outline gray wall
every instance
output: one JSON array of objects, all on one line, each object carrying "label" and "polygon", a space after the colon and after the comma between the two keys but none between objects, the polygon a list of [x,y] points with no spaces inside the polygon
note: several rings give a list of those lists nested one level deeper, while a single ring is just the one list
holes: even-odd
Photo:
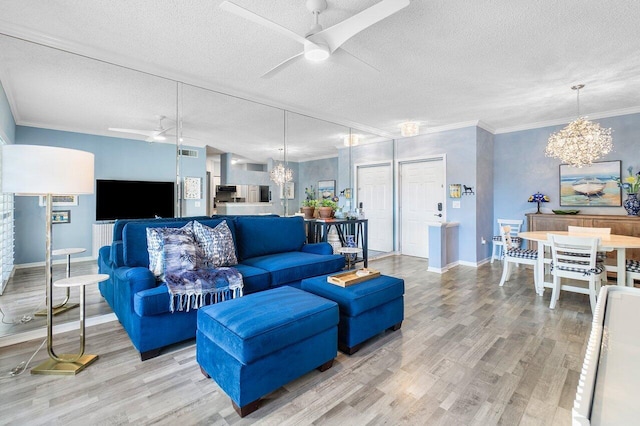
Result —
[{"label": "gray wall", "polygon": [[[491,254],[491,238],[493,234],[493,222],[494,184],[493,186],[494,170],[493,154],[494,146],[494,135],[481,128],[477,127],[477,178],[476,187],[474,188],[477,205],[476,226],[476,242],[477,258],[479,261],[489,258]],[[484,238],[485,243],[481,244]]]},{"label": "gray wall", "polygon": [[8,144],[13,144],[15,140],[15,130],[16,126],[15,123],[6,94],[2,85],[0,81],[0,137]]},{"label": "gray wall", "polygon": [[305,188],[309,188],[312,184],[316,194],[316,198],[319,198],[318,189],[318,182],[322,180],[336,180],[336,190],[337,194],[340,190],[338,184],[338,168],[339,162],[337,156],[332,158],[324,159],[302,162],[298,163],[299,172],[298,176],[296,192],[297,197],[301,202],[306,199]]},{"label": "gray wall", "polygon": [[[95,179],[105,179],[175,181],[176,177],[175,145],[164,144],[99,136],[22,126],[16,126],[16,144],[46,145],[76,149],[95,153]],[[38,197],[15,197],[15,265],[44,261],[44,248],[45,226],[44,207],[38,207]],[[95,221],[95,195],[80,195],[78,206],[68,207],[71,212],[71,223],[53,225],[53,248],[76,247],[83,247],[87,249],[87,255],[91,255],[92,241],[92,225]],[[181,176],[202,177],[206,186],[206,156],[203,148],[188,147],[199,151],[198,158],[181,157]],[[206,214],[206,199],[190,200],[184,202],[183,216],[202,215]],[[196,202],[200,202],[200,207],[195,206]],[[206,187],[202,191],[206,195]]]},{"label": "gray wall", "polygon": [[[544,153],[549,135],[565,126],[561,125],[495,135],[494,154],[494,216],[493,233],[498,234],[496,218],[526,219],[525,214],[536,212],[537,204],[526,202],[529,196],[538,191],[550,197],[550,202],[542,204],[542,209],[550,213],[552,209],[563,209],[559,204],[559,160],[545,157]],[[640,168],[640,114],[625,115],[594,120],[604,127],[612,128],[614,150],[601,161],[622,160],[622,176],[627,176],[627,168],[632,165],[636,173]],[[627,215],[623,207],[576,207],[582,214]],[[622,200],[627,197],[623,194]]]}]

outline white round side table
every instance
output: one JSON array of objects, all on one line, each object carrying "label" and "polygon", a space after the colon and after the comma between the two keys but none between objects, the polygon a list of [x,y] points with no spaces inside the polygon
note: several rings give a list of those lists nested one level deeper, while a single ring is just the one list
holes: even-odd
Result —
[{"label": "white round side table", "polygon": [[[351,267],[355,264],[357,260],[357,256],[362,254],[363,252],[362,248],[354,247],[341,247],[339,248],[338,249],[338,253],[342,254],[346,257],[345,258],[347,265],[347,269],[351,269]],[[351,254],[352,255],[355,254],[355,259],[352,260]]]},{"label": "white round side table", "polygon": [[[71,255],[85,252],[86,248],[64,248],[62,249],[52,250],[52,256],[61,256],[65,255],[67,257],[66,270],[66,276],[68,279],[71,275]],[[65,299],[59,304],[52,307],[52,314],[55,315],[62,313],[79,306],[78,303],[68,303],[70,296],[70,290],[67,286]],[[46,308],[35,313],[36,316],[47,316],[47,310]]]},{"label": "white round side table", "polygon": [[56,355],[53,349],[52,321],[48,322],[47,347],[50,359],[31,370],[31,374],[70,375],[75,375],[93,362],[98,359],[98,355],[84,354],[85,346],[85,285],[94,284],[110,279],[108,274],[90,274],[64,278],[53,283],[54,287],[80,287],[80,351],[76,354],[66,354]]}]

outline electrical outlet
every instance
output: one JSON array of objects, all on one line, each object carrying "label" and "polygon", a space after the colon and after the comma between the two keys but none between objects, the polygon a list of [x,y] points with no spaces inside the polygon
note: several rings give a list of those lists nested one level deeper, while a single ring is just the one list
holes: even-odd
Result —
[{"label": "electrical outlet", "polygon": [[456,208],[457,209],[461,208],[461,202],[459,201],[453,201],[452,204],[452,208]]}]

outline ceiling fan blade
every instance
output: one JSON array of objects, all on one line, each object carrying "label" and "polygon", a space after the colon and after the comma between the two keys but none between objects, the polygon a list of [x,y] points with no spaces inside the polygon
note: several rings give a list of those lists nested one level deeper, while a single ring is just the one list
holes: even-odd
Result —
[{"label": "ceiling fan blade", "polygon": [[380,72],[380,70],[370,64],[350,53],[343,48],[340,48],[334,52],[332,56],[337,58],[341,62],[351,67],[355,67],[363,69],[370,71]]},{"label": "ceiling fan blade", "polygon": [[134,129],[116,128],[108,128],[108,130],[116,132],[128,133],[133,134],[141,135],[149,137],[153,135],[154,131],[147,131]]},{"label": "ceiling fan blade", "polygon": [[220,8],[224,10],[273,30],[294,40],[302,44],[304,44],[306,40],[305,38],[282,26],[270,20],[256,14],[240,6],[228,1],[224,1],[220,4]]},{"label": "ceiling fan blade", "polygon": [[339,23],[308,37],[309,40],[316,44],[324,42],[328,45],[332,53],[349,39],[363,30],[388,17],[402,9],[410,4],[410,0],[384,0]]},{"label": "ceiling fan blade", "polygon": [[274,67],[266,73],[261,76],[261,78],[269,79],[287,67],[300,60],[304,58],[304,52],[295,55],[287,59]]}]

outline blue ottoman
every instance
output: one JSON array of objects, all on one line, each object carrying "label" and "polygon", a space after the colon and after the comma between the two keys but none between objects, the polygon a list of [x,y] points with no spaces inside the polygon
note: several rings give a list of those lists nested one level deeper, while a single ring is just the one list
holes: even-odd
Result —
[{"label": "blue ottoman", "polygon": [[331,367],[337,352],[337,328],[339,313],[337,303],[289,286],[284,286],[201,308],[197,313],[196,358],[204,375],[213,378],[231,399],[234,408],[242,418],[257,409],[261,397],[316,368],[323,371]]},{"label": "blue ottoman", "polygon": [[337,302],[340,310],[340,320],[338,328],[338,348],[349,356],[359,350],[365,341],[387,329],[399,330],[404,317],[404,305],[403,301],[404,287],[404,280],[389,276],[381,275],[381,276],[347,287],[343,287],[328,283],[326,276],[317,277],[306,279],[301,282],[301,288],[306,291]]}]

